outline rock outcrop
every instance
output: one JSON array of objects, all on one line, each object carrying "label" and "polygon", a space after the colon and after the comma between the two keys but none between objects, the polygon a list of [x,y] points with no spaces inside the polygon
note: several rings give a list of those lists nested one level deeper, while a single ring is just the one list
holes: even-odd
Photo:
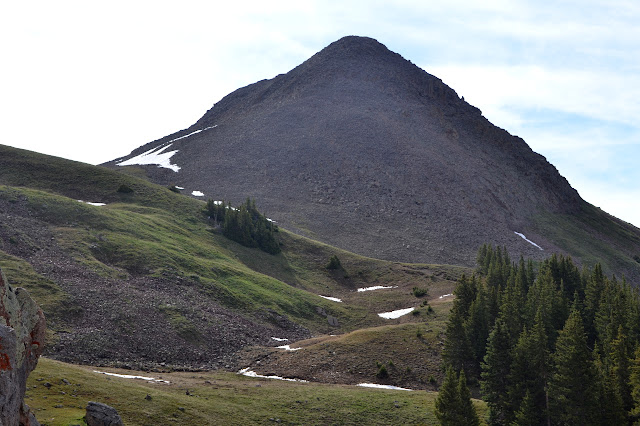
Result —
[{"label": "rock outcrop", "polygon": [[86,421],[88,426],[122,426],[123,422],[116,409],[103,403],[89,401],[86,410]]},{"label": "rock outcrop", "polygon": [[7,426],[16,426],[20,425],[29,426],[39,425],[33,414],[23,400],[25,394],[27,377],[36,366],[38,359],[42,352],[46,329],[44,313],[24,289],[11,287],[0,269],[0,425]]}]

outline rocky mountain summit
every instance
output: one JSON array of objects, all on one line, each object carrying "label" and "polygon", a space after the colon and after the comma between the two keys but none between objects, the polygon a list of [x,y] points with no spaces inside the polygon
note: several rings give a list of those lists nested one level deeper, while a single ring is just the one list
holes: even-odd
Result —
[{"label": "rocky mountain summit", "polygon": [[[218,102],[191,127],[138,148],[127,156],[106,164],[112,166],[142,167],[153,181],[166,185],[174,184],[210,198],[238,203],[249,197],[255,198],[260,209],[287,229],[360,254],[388,260],[473,265],[476,249],[485,242],[508,247],[510,252],[540,259],[552,251],[569,252],[578,258],[582,255],[562,244],[562,240],[548,230],[549,215],[572,217],[582,214],[586,203],[550,163],[520,139],[491,124],[481,113],[440,80],[370,38],[350,36],[338,40],[286,74],[238,89]],[[636,233],[638,229],[619,223]]]},{"label": "rocky mountain summit", "polygon": [[0,425],[11,426],[30,426],[39,425],[33,414],[23,400],[25,394],[27,377],[36,366],[39,356],[42,354],[46,327],[43,312],[23,288],[12,288],[5,279],[4,273],[0,269]]}]

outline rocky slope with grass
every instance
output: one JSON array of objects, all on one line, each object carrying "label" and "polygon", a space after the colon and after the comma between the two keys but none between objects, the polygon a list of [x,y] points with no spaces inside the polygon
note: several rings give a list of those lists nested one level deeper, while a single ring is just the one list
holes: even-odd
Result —
[{"label": "rocky slope with grass", "polygon": [[[366,256],[397,261],[445,263],[473,266],[476,248],[486,242],[508,247],[509,252],[538,260],[555,251],[564,252],[590,264],[598,257],[610,271],[636,277],[640,275],[640,264],[632,259],[640,253],[640,230],[587,204],[554,167],[519,138],[491,124],[478,109],[461,99],[453,89],[370,37],[347,37],[336,41],[288,73],[238,89],[218,102],[191,127],[140,147],[124,157],[106,164],[115,168],[141,167],[154,182],[183,186],[188,194],[196,190],[209,197],[237,202],[253,196],[268,215],[290,230]],[[569,234],[565,222],[574,224]]]},{"label": "rocky slope with grass", "polygon": [[[428,289],[450,288],[465,268],[449,266],[402,264],[363,257],[292,234],[283,229],[275,234],[282,251],[277,256],[240,245],[222,236],[204,213],[204,203],[144,180],[103,168],[0,146],[0,266],[14,284],[27,288],[46,313],[49,324],[46,355],[70,362],[144,369],[239,369],[238,353],[248,346],[276,347],[282,344],[271,337],[295,341],[326,333],[344,333],[364,327],[375,327],[389,322],[376,314],[408,308],[426,309],[412,292],[413,287]],[[336,269],[325,268],[331,256],[339,256],[342,265]],[[391,287],[386,291],[362,293],[356,289],[375,286]]]}]

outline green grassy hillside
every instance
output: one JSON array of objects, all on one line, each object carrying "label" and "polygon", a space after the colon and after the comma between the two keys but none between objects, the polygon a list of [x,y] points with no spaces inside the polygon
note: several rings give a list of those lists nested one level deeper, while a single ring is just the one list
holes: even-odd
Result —
[{"label": "green grassy hillside", "polygon": [[[151,383],[137,379],[129,379],[98,374],[93,371],[106,369],[71,365],[43,358],[29,378],[26,402],[34,411],[42,425],[82,425],[87,401],[101,401],[116,408],[127,425],[201,424],[206,425],[237,425],[278,423],[317,425],[338,424],[343,425],[438,424],[432,410],[437,393],[425,391],[403,391],[365,388],[352,386],[294,382],[246,377],[228,372],[166,373],[154,373],[109,369],[108,371],[122,374],[161,378],[171,383]],[[476,400],[475,405],[482,418],[486,413],[486,404]]]},{"label": "green grassy hillside", "polygon": [[637,228],[610,215],[604,211],[584,201],[580,210],[576,215],[555,214],[540,212],[534,216],[535,230],[538,234],[543,235],[583,265],[591,267],[600,262],[606,274],[624,275],[632,282],[640,282],[640,232]]},{"label": "green grassy hillside", "polygon": [[[229,355],[248,345],[273,343],[271,335],[297,339],[323,333],[341,333],[390,323],[376,314],[421,305],[424,299],[412,294],[413,287],[430,290],[433,297],[446,292],[466,269],[448,266],[401,264],[366,258],[306,239],[282,230],[276,234],[283,251],[276,256],[242,246],[222,236],[203,213],[204,203],[133,176],[89,165],[0,146],[0,212],[4,218],[0,225],[0,264],[12,284],[26,287],[42,306],[49,321],[50,334],[49,355],[62,359],[98,363],[177,363],[181,367],[211,367],[211,362],[234,365]],[[394,287],[383,292],[357,292],[357,288],[379,285]],[[326,264],[331,256],[338,255],[343,268],[328,271]],[[163,343],[168,351],[162,354],[147,349]],[[107,204],[99,207],[78,200]],[[340,303],[319,296],[341,298]],[[409,321],[419,322],[418,316],[408,316]],[[173,357],[185,357],[180,363]]]}]

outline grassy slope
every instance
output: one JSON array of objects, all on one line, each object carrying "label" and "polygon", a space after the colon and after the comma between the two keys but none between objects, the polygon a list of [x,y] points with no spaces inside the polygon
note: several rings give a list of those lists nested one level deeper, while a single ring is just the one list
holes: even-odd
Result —
[{"label": "grassy slope", "polygon": [[[375,313],[417,305],[420,301],[411,295],[412,286],[425,287],[452,282],[463,272],[463,268],[422,265],[406,265],[365,258],[282,231],[279,237],[283,245],[283,252],[276,256],[243,247],[213,232],[202,213],[203,203],[135,177],[107,169],[12,148],[0,146],[0,201],[24,205],[30,216],[49,224],[58,243],[80,263],[103,276],[122,279],[131,274],[142,274],[161,277],[179,276],[199,283],[205,293],[228,307],[251,314],[267,307],[316,332],[331,331],[326,320],[315,311],[319,306],[329,314],[339,318],[342,332],[384,323]],[[48,314],[64,316],[61,305],[47,299],[55,283],[33,274],[27,279],[17,272],[8,278],[15,284],[29,286],[37,301],[42,302]],[[398,289],[382,295],[359,295],[354,289],[371,285],[398,285]],[[332,254],[339,254],[345,269],[331,272],[324,267]],[[0,257],[0,267],[9,268],[19,260],[6,256]],[[344,303],[336,303],[320,298],[318,294],[344,298]],[[109,204],[101,208],[79,203],[78,199]],[[123,184],[133,189],[132,193],[124,194],[116,190]],[[58,288],[54,288],[58,298],[65,298]]]},{"label": "grassy slope", "polygon": [[620,275],[624,273],[633,282],[640,282],[640,264],[632,257],[640,255],[640,230],[612,216],[588,203],[584,202],[579,213],[575,215],[565,215],[546,213],[539,213],[534,217],[536,232],[543,235],[586,265],[592,267],[597,263],[601,263],[606,273]]},{"label": "grassy slope", "polygon": [[[341,320],[341,332],[367,327],[374,327],[349,333],[331,343],[338,351],[359,355],[359,360],[347,357],[341,362],[347,370],[350,362],[374,362],[379,358],[391,361],[397,353],[396,342],[399,338],[412,349],[395,360],[398,365],[389,368],[393,376],[398,369],[425,363],[429,372],[436,372],[438,350],[425,350],[425,344],[435,346],[443,324],[426,326],[426,308],[419,308],[420,314],[389,321],[379,318],[375,313],[417,305],[423,301],[411,293],[412,287],[429,288],[433,297],[449,292],[464,268],[393,263],[362,257],[282,231],[279,236],[284,251],[276,257],[240,246],[212,232],[201,213],[202,203],[134,177],[105,169],[0,146],[0,200],[23,205],[32,217],[48,223],[57,241],[77,262],[106,277],[125,278],[131,274],[185,277],[211,289],[211,296],[229,307],[249,313],[267,307],[289,316],[293,320],[316,331],[330,331],[325,320],[314,313],[318,305]],[[347,424],[433,423],[433,393],[407,393],[315,384],[286,383],[251,379],[227,374],[199,373],[195,382],[193,376],[176,374],[172,380],[184,385],[154,385],[94,375],[83,368],[43,359],[30,379],[29,401],[44,424],[78,424],[88,400],[99,400],[116,406],[129,424],[205,423],[246,424],[277,418],[290,423],[321,424],[334,423]],[[60,285],[36,273],[28,262],[0,251],[0,264],[14,284],[27,287],[50,315],[64,317],[71,308]],[[310,343],[302,365],[327,350],[327,342]],[[340,256],[344,269],[328,272],[324,265],[334,253]],[[355,288],[376,285],[397,286],[384,291],[357,293]],[[342,298],[345,303],[336,303],[317,297],[317,293]],[[108,203],[107,207],[93,207],[76,200]],[[116,191],[123,183],[135,191],[127,195]],[[150,402],[143,399],[147,392],[154,397]],[[186,386],[197,396],[185,395]],[[53,383],[51,390],[41,385],[45,382]],[[424,383],[425,373],[420,373],[419,383]],[[61,385],[63,377],[72,385]],[[20,244],[29,238],[20,235]]]},{"label": "grassy slope", "polygon": [[[292,377],[331,383],[354,384],[364,382],[373,382],[411,388],[436,390],[443,378],[441,367],[441,352],[446,322],[452,299],[449,297],[430,301],[434,312],[429,313],[422,307],[418,316],[408,315],[396,320],[387,320],[385,325],[360,329],[349,333],[333,336],[321,336],[296,342],[290,346],[301,350],[290,352],[275,348],[245,348],[241,357],[245,365],[260,374],[275,374],[284,377]],[[380,377],[377,372],[383,363],[388,373],[388,377]]]},{"label": "grassy slope", "polygon": [[[315,306],[322,306],[349,322],[350,317],[366,315],[356,307],[348,311],[314,295],[252,270],[236,260],[231,252],[218,245],[223,238],[208,231],[204,218],[200,218],[199,202],[177,195],[169,197],[184,198],[190,202],[191,212],[180,216],[164,209],[117,202],[104,207],[94,207],[66,197],[31,189],[0,186],[0,198],[24,198],[34,216],[51,224],[60,244],[73,254],[76,260],[101,274],[116,277],[131,273],[161,276],[173,276],[178,275],[195,279],[217,299],[227,306],[249,312],[265,307],[290,316],[303,325],[314,328],[314,321],[318,321],[314,312]],[[51,284],[44,279],[38,289],[31,285],[37,302]],[[23,280],[19,274],[8,278],[17,285],[22,285]],[[9,264],[0,260],[0,267]],[[57,314],[54,306],[49,312]]]},{"label": "grassy slope", "polygon": [[[229,373],[150,373],[115,370],[108,370],[123,374],[161,377],[172,384],[148,383],[144,381],[103,376],[92,372],[93,368],[71,365],[43,358],[29,378],[26,402],[34,410],[39,421],[44,425],[65,425],[84,424],[83,418],[87,401],[101,401],[116,408],[126,424],[147,425],[174,424],[211,424],[238,425],[270,423],[278,418],[284,424],[339,424],[343,425],[412,424],[438,424],[432,411],[437,393],[421,391],[407,392],[310,383],[297,383],[274,380],[249,378]],[[474,402],[482,417],[486,414],[486,405],[480,401]],[[44,387],[45,382],[51,384],[50,388]]]}]

